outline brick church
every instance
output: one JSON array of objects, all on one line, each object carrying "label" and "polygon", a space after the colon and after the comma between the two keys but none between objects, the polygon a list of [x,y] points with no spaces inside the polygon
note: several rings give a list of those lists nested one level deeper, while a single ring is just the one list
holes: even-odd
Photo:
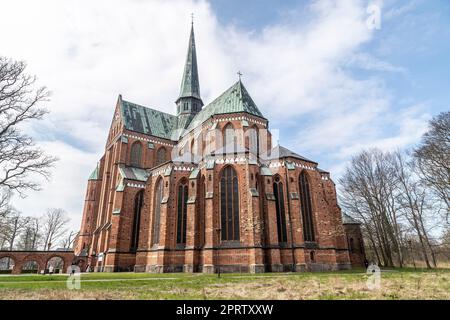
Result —
[{"label": "brick church", "polygon": [[75,254],[86,259],[91,269],[97,271],[174,272],[265,272],[330,270],[347,269],[363,263],[364,249],[359,224],[341,213],[337,200],[335,186],[328,172],[320,169],[318,163],[274,143],[269,128],[269,122],[260,111],[240,79],[206,106],[201,98],[193,27],[192,25],[180,93],[176,101],[176,116],[127,101],[119,95],[106,144],[105,151],[88,181],[81,228],[75,246]]}]

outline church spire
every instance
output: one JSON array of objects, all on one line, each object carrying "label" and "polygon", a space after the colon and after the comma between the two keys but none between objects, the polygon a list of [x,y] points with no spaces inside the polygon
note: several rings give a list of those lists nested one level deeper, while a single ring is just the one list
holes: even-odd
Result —
[{"label": "church spire", "polygon": [[179,97],[176,101],[177,106],[178,128],[186,128],[197,113],[201,111],[203,104],[200,94],[199,76],[198,75],[196,51],[194,31],[193,23],[192,21],[187,56],[182,79]]},{"label": "church spire", "polygon": [[192,21],[187,56],[184,71],[181,84],[180,93],[177,101],[182,98],[187,98],[192,97],[197,99],[201,101],[199,79],[197,65],[196,49],[193,23]]}]

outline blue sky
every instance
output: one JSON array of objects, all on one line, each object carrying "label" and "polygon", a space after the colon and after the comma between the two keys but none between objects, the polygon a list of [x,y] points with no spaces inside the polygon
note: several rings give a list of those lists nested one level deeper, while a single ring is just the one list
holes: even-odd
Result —
[{"label": "blue sky", "polygon": [[[46,106],[51,112],[45,121],[30,125],[26,129],[47,152],[60,158],[50,181],[44,181],[42,191],[29,193],[26,199],[14,198],[14,205],[26,214],[37,215],[49,207],[61,207],[69,211],[75,230],[80,221],[87,178],[102,154],[118,93],[127,100],[174,114],[188,40],[191,12],[195,13],[195,27],[202,98],[206,104],[236,82],[238,69],[244,73],[243,82],[265,116],[269,119],[272,132],[279,133],[280,143],[298,153],[315,160],[337,180],[353,154],[364,148],[377,147],[387,150],[410,147],[418,142],[432,116],[450,109],[450,2],[446,0],[415,0],[411,1],[379,0],[305,1],[231,0],[198,1],[184,0],[162,1],[115,0],[77,1],[40,0],[15,0],[1,5],[7,14],[0,20],[1,55],[27,61],[29,72],[38,76],[40,84],[46,85],[52,92],[52,99]],[[366,22],[370,14],[365,10],[375,4],[381,11],[380,29],[368,29]]]},{"label": "blue sky", "polygon": [[[354,78],[363,79],[378,79],[386,88],[391,95],[393,102],[392,108],[399,110],[412,104],[423,104],[423,112],[431,116],[450,109],[450,2],[445,0],[428,1],[423,0],[413,1],[382,1],[382,17],[381,28],[375,31],[372,40],[361,45],[358,50],[367,53],[386,65],[367,69],[352,65],[343,66]],[[217,15],[220,22],[225,25],[231,24],[249,32],[260,32],[269,25],[276,24],[302,16],[295,13],[304,11],[312,3],[308,1],[290,0],[281,1],[261,0],[235,1],[224,0],[211,1],[213,10]],[[321,152],[313,154],[323,164],[328,165],[327,154]],[[382,129],[385,136],[393,136],[397,134],[395,128],[387,126]],[[291,130],[280,130],[281,141],[288,140],[292,135]],[[392,72],[386,71],[386,66],[390,66],[398,71]],[[282,127],[282,123],[272,123],[277,127]],[[366,1],[367,5],[378,2]]]}]

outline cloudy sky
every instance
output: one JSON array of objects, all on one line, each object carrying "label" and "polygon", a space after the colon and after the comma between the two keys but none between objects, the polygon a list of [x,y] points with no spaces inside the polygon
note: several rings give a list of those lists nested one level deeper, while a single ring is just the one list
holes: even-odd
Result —
[{"label": "cloudy sky", "polygon": [[[174,114],[188,41],[191,11],[195,14],[195,27],[202,97],[206,104],[238,80],[235,72],[242,71],[244,84],[265,116],[270,119],[271,130],[279,130],[281,144],[309,158],[316,159],[337,181],[351,155],[364,148],[375,146],[385,149],[410,147],[418,142],[430,117],[450,108],[450,2],[446,0],[373,1],[215,0],[210,1],[88,0],[2,0],[0,26],[0,55],[28,62],[28,72],[38,76],[40,84],[48,87],[52,93],[52,99],[46,106],[51,112],[46,120],[30,125],[27,130],[47,152],[60,158],[50,182],[44,182],[42,191],[29,193],[26,199],[15,197],[12,203],[25,214],[38,215],[50,207],[62,207],[71,215],[73,228],[77,229],[80,221],[87,178],[103,153],[109,126],[118,94],[131,101]],[[380,29],[366,22],[372,21],[373,5],[381,11]]]}]

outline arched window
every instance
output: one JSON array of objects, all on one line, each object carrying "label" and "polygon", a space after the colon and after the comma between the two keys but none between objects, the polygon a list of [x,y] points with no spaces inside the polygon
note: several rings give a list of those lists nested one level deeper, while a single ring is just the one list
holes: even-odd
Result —
[{"label": "arched window", "polygon": [[144,195],[144,190],[140,190],[135,197],[134,206],[134,212],[132,228],[132,234],[131,238],[130,251],[136,251],[137,247],[138,247],[139,237],[140,222],[141,214],[141,210],[143,205]]},{"label": "arched window", "polygon": [[249,129],[249,151],[254,154],[259,155],[259,134],[258,127],[255,125]]},{"label": "arched window", "polygon": [[186,244],[186,232],[187,212],[188,190],[188,184],[186,179],[183,179],[180,183],[178,187],[177,221],[177,244]]},{"label": "arched window", "polygon": [[234,153],[236,150],[236,143],[237,145],[235,131],[233,125],[229,122],[225,127],[223,133],[223,145],[225,149],[225,153]]},{"label": "arched window", "polygon": [[284,198],[283,185],[279,177],[276,176],[273,184],[275,199],[277,219],[278,242],[287,242],[287,233],[286,224],[285,211]]},{"label": "arched window", "polygon": [[131,145],[130,161],[130,165],[135,167],[139,167],[141,166],[142,150],[142,146],[140,142],[136,142]]},{"label": "arched window", "polygon": [[156,165],[159,165],[165,162],[166,162],[166,149],[164,147],[160,147],[157,151],[156,158]]},{"label": "arched window", "polygon": [[350,238],[349,241],[349,249],[350,253],[354,253],[355,251],[354,243],[354,239],[352,238]]},{"label": "arched window", "polygon": [[304,241],[315,241],[314,229],[313,225],[312,206],[310,193],[310,189],[307,175],[303,170],[299,178],[299,188],[301,205],[301,209],[303,224]]},{"label": "arched window", "polygon": [[193,160],[197,157],[195,157],[197,154],[197,144],[195,139],[192,139],[190,143],[190,156],[192,161],[195,161]]},{"label": "arched window", "polygon": [[159,244],[160,225],[161,205],[162,200],[163,196],[163,180],[160,178],[157,182],[155,186],[154,210],[153,216],[152,231],[152,242],[151,240],[152,245]]},{"label": "arched window", "polygon": [[221,239],[225,241],[239,240],[240,236],[239,223],[239,210],[238,181],[236,173],[232,166],[227,166],[222,172],[220,182],[220,192],[221,214]]},{"label": "arched window", "polygon": [[200,180],[199,188],[198,193],[198,202],[199,200],[198,207],[199,216],[198,223],[199,245],[202,246],[205,244],[205,230],[206,232],[205,225],[206,220],[205,217],[206,213],[205,209],[205,203],[206,185],[205,176],[203,175]]},{"label": "arched window", "polygon": [[358,239],[359,245],[359,253],[364,253],[364,246],[362,238],[360,238]]}]

